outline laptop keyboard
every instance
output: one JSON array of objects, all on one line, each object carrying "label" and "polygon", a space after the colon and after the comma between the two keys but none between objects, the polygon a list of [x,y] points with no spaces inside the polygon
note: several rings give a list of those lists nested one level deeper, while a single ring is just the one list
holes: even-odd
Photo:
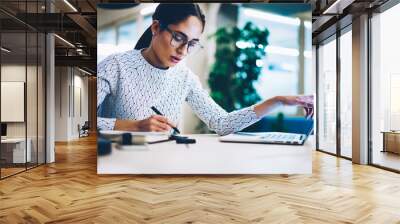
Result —
[{"label": "laptop keyboard", "polygon": [[243,135],[256,136],[261,140],[267,142],[286,143],[291,143],[296,142],[298,143],[303,140],[303,135],[301,134],[290,133],[276,132],[262,132],[256,133],[258,132],[253,133],[245,132],[239,132],[236,134]]},{"label": "laptop keyboard", "polygon": [[262,139],[278,141],[288,142],[291,141],[298,140],[298,135],[296,135],[285,133],[266,133],[265,135],[261,137]]}]

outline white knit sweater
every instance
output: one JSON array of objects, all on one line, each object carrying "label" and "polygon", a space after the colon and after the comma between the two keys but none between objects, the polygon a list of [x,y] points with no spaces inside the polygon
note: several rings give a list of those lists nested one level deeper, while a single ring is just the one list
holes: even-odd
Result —
[{"label": "white knit sweater", "polygon": [[155,114],[151,109],[153,105],[170,120],[178,125],[181,114],[183,103],[186,101],[199,118],[206,123],[208,127],[220,135],[224,135],[238,131],[258,121],[259,119],[254,111],[253,107],[249,107],[228,113],[213,101],[208,92],[203,89],[198,78],[191,70],[181,63],[167,69],[160,69],[153,66],[146,61],[139,50],[133,50],[114,55],[108,57],[98,64],[97,71],[97,98],[98,128],[104,130],[113,130],[116,119],[125,119],[140,120],[145,119]]}]

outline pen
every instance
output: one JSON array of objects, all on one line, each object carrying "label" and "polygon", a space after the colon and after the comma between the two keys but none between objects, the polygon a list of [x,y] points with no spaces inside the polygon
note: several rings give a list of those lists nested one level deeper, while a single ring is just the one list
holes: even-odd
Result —
[{"label": "pen", "polygon": [[[155,113],[159,115],[164,116],[156,107],[152,106],[151,108]],[[174,130],[176,132],[179,134],[180,134],[180,132],[176,127],[172,126],[171,126]]]}]

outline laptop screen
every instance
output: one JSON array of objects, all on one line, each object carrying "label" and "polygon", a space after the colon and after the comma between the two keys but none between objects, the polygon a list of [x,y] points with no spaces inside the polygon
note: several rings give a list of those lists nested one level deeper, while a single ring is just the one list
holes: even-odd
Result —
[{"label": "laptop screen", "polygon": [[292,133],[310,135],[308,134],[313,134],[314,120],[312,119],[307,119],[303,117],[297,116],[284,116],[281,120],[276,116],[268,116],[261,119],[260,121],[245,129],[241,132],[279,132]]}]

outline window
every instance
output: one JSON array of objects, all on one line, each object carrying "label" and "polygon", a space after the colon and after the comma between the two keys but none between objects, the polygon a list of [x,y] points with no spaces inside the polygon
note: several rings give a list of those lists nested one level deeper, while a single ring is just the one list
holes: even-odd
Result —
[{"label": "window", "polygon": [[[400,106],[398,98],[400,94],[400,64],[398,59],[398,55],[400,51],[400,33],[393,27],[398,27],[398,21],[400,21],[400,4],[399,4],[379,14],[375,14],[371,20],[372,38],[372,54],[371,91],[372,95],[371,104],[371,117],[372,125],[371,124],[372,143],[372,163],[378,165],[396,170],[400,170],[400,150],[397,152],[399,145],[395,145],[394,150],[388,150],[388,146],[384,146],[384,137],[382,132],[389,132],[392,130],[400,130]],[[393,138],[399,143],[400,134]]]},{"label": "window", "polygon": [[340,128],[341,155],[350,158],[352,157],[352,34],[351,29],[349,31],[341,35],[340,40],[340,123],[341,121]]},{"label": "window", "polygon": [[136,25],[134,21],[132,20],[133,21],[129,21],[122,24],[117,28],[118,38],[117,44],[119,45],[123,44],[126,45],[131,46],[130,48],[134,48],[132,46],[137,42],[138,36],[135,31],[136,31]]},{"label": "window", "polygon": [[[239,7],[238,27],[243,27],[246,22],[250,21],[256,24],[261,29],[266,28],[269,30],[268,45],[266,51],[266,56],[263,61],[261,74],[258,81],[253,85],[262,99],[267,99],[277,95],[286,95],[313,94],[315,90],[312,80],[314,79],[311,72],[311,24],[308,20],[304,22],[305,27],[304,36],[300,36],[300,30],[301,21],[298,17],[285,16],[247,7]],[[280,107],[278,112],[282,112],[288,116],[298,115],[299,110],[295,107]],[[304,67],[304,72],[300,71],[299,62],[299,56],[301,52],[305,56]],[[300,51],[300,40],[304,40],[304,53]]]},{"label": "window", "polygon": [[318,131],[319,135],[318,142],[318,149],[328,152],[336,154],[336,110],[336,40],[334,35],[329,42],[320,45],[318,49],[318,85],[319,92],[318,101]]},{"label": "window", "polygon": [[[115,53],[122,52],[130,50],[134,48],[137,42],[146,29],[151,25],[152,21],[151,16],[140,17],[119,23],[117,20],[115,25],[105,27],[98,30],[98,48],[97,63],[98,63],[108,56]],[[100,16],[106,16],[105,14]]]},{"label": "window", "polygon": [[104,58],[113,53],[116,45],[116,34],[115,29],[109,28],[105,29],[100,29],[98,33],[98,41],[97,48],[98,46],[97,62],[101,62]]}]

